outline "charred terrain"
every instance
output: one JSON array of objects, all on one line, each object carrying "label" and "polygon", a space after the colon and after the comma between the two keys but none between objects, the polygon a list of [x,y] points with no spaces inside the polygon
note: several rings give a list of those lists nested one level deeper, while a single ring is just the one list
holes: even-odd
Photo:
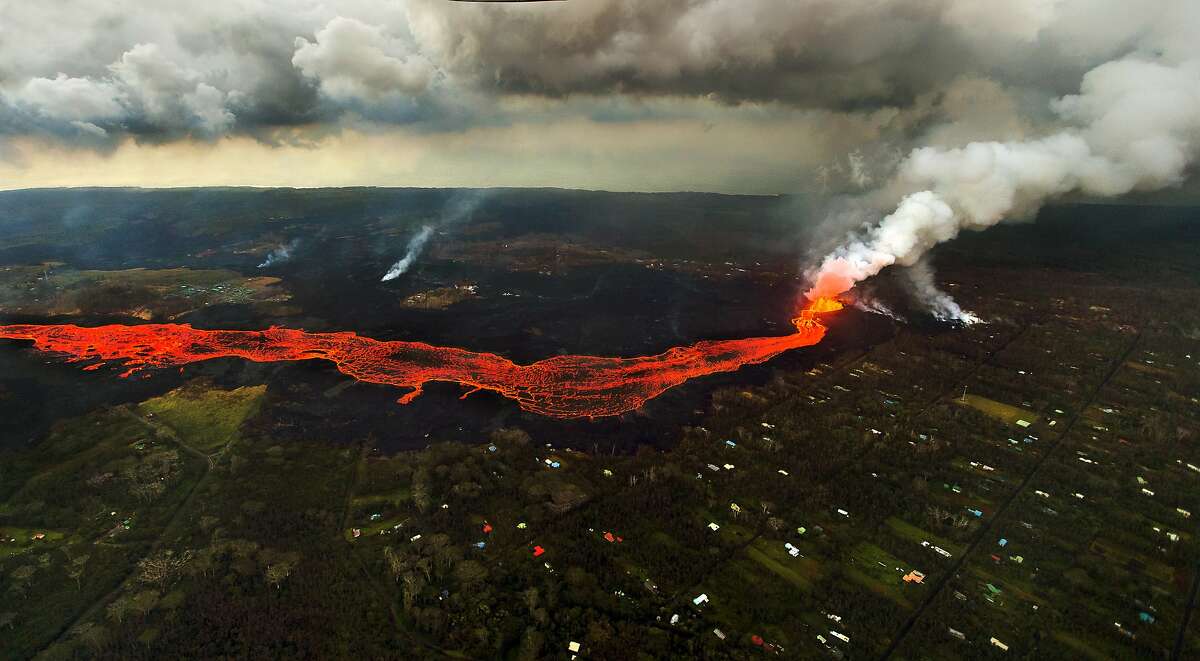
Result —
[{"label": "charred terrain", "polygon": [[[799,322],[803,233],[787,199],[693,194],[636,195],[548,190],[30,190],[0,194],[0,454],[0,650],[5,658],[345,657],[570,658],[754,658],[1190,658],[1200,653],[1200,618],[1195,616],[1200,558],[1200,237],[1193,208],[1081,205],[1048,206],[1036,222],[966,234],[934,251],[940,286],[985,322],[964,326],[935,322],[886,273],[846,299],[847,308]],[[380,281],[425,226],[429,241],[402,276]],[[859,295],[888,304],[894,317],[861,310]]]}]

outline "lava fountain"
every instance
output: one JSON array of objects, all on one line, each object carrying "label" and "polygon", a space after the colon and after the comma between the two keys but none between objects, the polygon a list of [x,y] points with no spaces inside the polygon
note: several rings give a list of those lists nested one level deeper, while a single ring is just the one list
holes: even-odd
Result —
[{"label": "lava fountain", "polygon": [[259,362],[293,361],[318,359],[332,361],[340,372],[360,381],[410,389],[397,400],[405,405],[421,393],[423,385],[432,381],[455,382],[471,389],[464,397],[478,390],[492,391],[517,402],[521,409],[557,418],[591,418],[620,414],[636,409],[663,392],[690,379],[714,373],[735,371],[744,365],[762,363],[786,351],[819,343],[826,330],[817,317],[843,307],[835,298],[813,300],[793,321],[797,332],[785,336],[706,341],[648,356],[628,358],[564,355],[521,366],[499,355],[404,341],[381,341],[348,332],[316,333],[276,327],[261,331],[196,329],[185,324],[110,325],[94,327],[71,325],[0,325],[0,338],[32,340],[37,350],[65,355],[70,362],[85,362],[84,370],[96,370],[107,361],[120,361],[130,368],[120,376],[127,377],[142,369],[178,366],[221,357],[234,357]]}]

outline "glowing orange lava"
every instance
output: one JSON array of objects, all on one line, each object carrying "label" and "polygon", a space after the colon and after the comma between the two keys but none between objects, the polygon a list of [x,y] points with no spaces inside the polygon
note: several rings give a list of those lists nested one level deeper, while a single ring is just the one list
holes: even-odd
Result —
[{"label": "glowing orange lava", "polygon": [[361,381],[412,389],[397,400],[406,404],[421,393],[423,384],[434,381],[453,382],[478,390],[490,390],[517,402],[524,410],[559,418],[597,417],[630,412],[670,388],[696,377],[735,370],[744,365],[762,363],[785,351],[815,344],[823,338],[826,329],[815,317],[842,308],[834,299],[817,299],[793,321],[798,332],[786,336],[700,342],[652,356],[625,358],[567,355],[520,366],[499,355],[404,341],[379,341],[349,332],[317,333],[281,328],[256,331],[195,329],[185,324],[110,325],[90,328],[73,325],[0,325],[0,338],[32,340],[36,349],[68,355],[71,362],[92,361],[82,369],[95,370],[105,361],[123,361],[129,368],[122,377],[144,368],[176,366],[220,357],[235,357],[260,362],[319,359],[332,361],[342,373]]}]

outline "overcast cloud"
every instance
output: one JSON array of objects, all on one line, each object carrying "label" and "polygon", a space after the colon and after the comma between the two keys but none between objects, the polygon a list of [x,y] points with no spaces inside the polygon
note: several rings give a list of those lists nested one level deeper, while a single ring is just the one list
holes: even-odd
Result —
[{"label": "overcast cloud", "polygon": [[571,0],[556,3],[472,4],[433,0],[322,3],[308,0],[245,0],[211,3],[60,0],[40,3],[0,0],[0,142],[0,158],[46,158],[31,145],[113,154],[130,140],[143,146],[248,139],[267,147],[315,145],[345,132],[456,136],[481,128],[561,125],[583,121],[596,125],[694,122],[708,128],[790,120],[805,131],[829,131],[838,137],[809,139],[820,148],[794,157],[800,167],[787,176],[812,175],[813,180],[793,187],[862,188],[886,179],[903,154],[915,146],[955,147],[980,139],[1016,140],[1051,132],[1070,112],[1087,113],[1087,108],[1050,108],[1051,100],[1079,93],[1084,72],[1129,55],[1174,66],[1197,56],[1198,3],[1181,0],[861,0]]}]

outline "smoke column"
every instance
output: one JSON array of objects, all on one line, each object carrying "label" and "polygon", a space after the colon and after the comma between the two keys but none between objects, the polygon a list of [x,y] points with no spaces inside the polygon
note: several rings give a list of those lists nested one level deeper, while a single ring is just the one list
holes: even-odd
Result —
[{"label": "smoke column", "polygon": [[[489,195],[488,191],[470,190],[457,191],[446,203],[436,227],[450,227],[470,219]],[[424,225],[409,242],[406,253],[402,259],[395,263],[381,279],[381,281],[393,280],[406,272],[420,256],[436,225]]]},{"label": "smoke column", "polygon": [[406,253],[403,258],[396,262],[381,279],[381,281],[389,281],[394,279],[407,272],[413,263],[419,256],[432,233],[434,228],[429,225],[424,225],[410,240],[408,244]]},{"label": "smoke column", "polygon": [[972,324],[981,321],[979,317],[965,310],[950,296],[936,287],[932,266],[927,257],[923,257],[906,270],[908,288],[915,298],[925,304],[933,316],[944,321],[956,321],[967,324]]},{"label": "smoke column", "polygon": [[269,267],[290,260],[292,253],[299,245],[298,239],[277,247],[269,252],[263,262],[256,267],[260,269]]},{"label": "smoke column", "polygon": [[1193,60],[1177,65],[1130,57],[1100,65],[1084,75],[1079,94],[1060,97],[1050,104],[1062,127],[1046,136],[1026,141],[974,142],[957,149],[916,148],[901,164],[892,188],[905,193],[894,211],[874,224],[852,233],[808,274],[813,285],[806,295],[810,298],[837,296],[892,264],[917,268],[910,274],[914,289],[934,313],[967,322],[968,318],[946,293],[938,291],[923,256],[934,246],[957,236],[964,229],[981,230],[1009,218],[1030,217],[1050,198],[1072,192],[1105,197],[1159,189],[1182,182],[1200,144],[1200,61]]}]

